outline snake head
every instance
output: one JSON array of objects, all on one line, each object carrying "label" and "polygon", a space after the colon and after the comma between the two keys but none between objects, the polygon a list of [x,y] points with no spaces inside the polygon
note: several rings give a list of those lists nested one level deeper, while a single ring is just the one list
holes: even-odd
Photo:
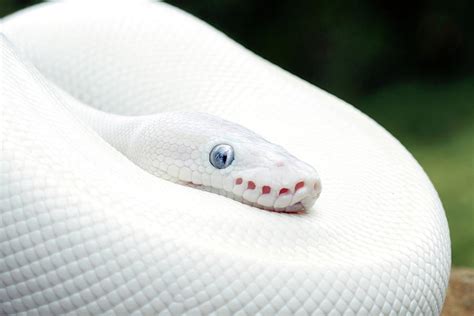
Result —
[{"label": "snake head", "polygon": [[[244,203],[267,210],[283,212],[298,212],[309,210],[321,193],[321,181],[315,169],[289,153],[282,147],[269,142],[256,134],[241,126],[233,126],[234,130],[215,138],[201,150],[210,152],[209,161],[212,167],[206,168],[211,178],[210,187],[220,190],[218,193],[229,196]],[[233,160],[224,168],[214,167],[213,156],[218,149],[223,153],[216,155],[222,160],[221,156],[227,157],[226,162]]]},{"label": "snake head", "polygon": [[282,147],[266,140],[257,134],[242,126],[208,114],[193,112],[171,112],[161,114],[144,126],[135,137],[129,155],[132,161],[151,173],[168,180],[203,190],[219,194],[252,206],[267,210],[282,212],[298,212],[309,210],[321,193],[321,181],[315,169],[292,155]]}]

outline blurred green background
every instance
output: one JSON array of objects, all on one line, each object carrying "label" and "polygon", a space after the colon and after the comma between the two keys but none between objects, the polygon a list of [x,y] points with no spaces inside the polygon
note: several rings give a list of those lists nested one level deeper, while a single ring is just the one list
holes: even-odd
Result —
[{"label": "blurred green background", "polygon": [[[354,105],[373,118],[398,138],[413,154],[427,172],[438,191],[445,207],[451,232],[453,255],[453,265],[474,266],[474,14],[474,0],[431,1],[358,1],[354,0],[340,1],[321,0],[307,1],[205,0],[171,0],[168,2],[201,18],[259,55]],[[0,0],[0,17],[40,1],[26,1]]]}]

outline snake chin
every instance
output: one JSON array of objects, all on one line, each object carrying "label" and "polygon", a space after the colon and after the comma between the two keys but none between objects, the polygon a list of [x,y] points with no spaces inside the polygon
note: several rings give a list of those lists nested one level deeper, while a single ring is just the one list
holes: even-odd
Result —
[{"label": "snake chin", "polygon": [[295,214],[302,214],[307,212],[307,210],[301,202],[299,202],[284,208],[270,208],[262,206],[256,206],[258,207],[265,210],[272,212],[282,213]]}]

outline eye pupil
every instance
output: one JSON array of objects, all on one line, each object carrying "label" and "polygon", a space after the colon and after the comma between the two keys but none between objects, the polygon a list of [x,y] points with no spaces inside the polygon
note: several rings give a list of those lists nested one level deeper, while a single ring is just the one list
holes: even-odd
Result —
[{"label": "eye pupil", "polygon": [[211,150],[209,159],[211,164],[216,168],[218,169],[222,169],[226,168],[233,162],[234,158],[234,152],[232,146],[225,144],[221,144],[217,145]]}]

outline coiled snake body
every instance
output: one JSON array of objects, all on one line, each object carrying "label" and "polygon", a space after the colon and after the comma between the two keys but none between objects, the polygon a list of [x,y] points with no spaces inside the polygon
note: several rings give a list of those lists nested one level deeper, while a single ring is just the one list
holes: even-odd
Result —
[{"label": "coiled snake body", "polygon": [[[178,314],[351,315],[440,314],[450,268],[449,232],[443,208],[427,176],[408,152],[389,134],[354,108],[255,56],[204,23],[168,5],[146,1],[69,1],[41,4],[2,20],[2,63],[0,117],[0,314]],[[306,209],[296,214],[269,212],[238,203],[222,195],[262,208],[290,212]],[[311,166],[317,167],[324,182],[324,192],[314,205],[321,189],[319,177]],[[188,187],[199,186],[220,196]]]}]

